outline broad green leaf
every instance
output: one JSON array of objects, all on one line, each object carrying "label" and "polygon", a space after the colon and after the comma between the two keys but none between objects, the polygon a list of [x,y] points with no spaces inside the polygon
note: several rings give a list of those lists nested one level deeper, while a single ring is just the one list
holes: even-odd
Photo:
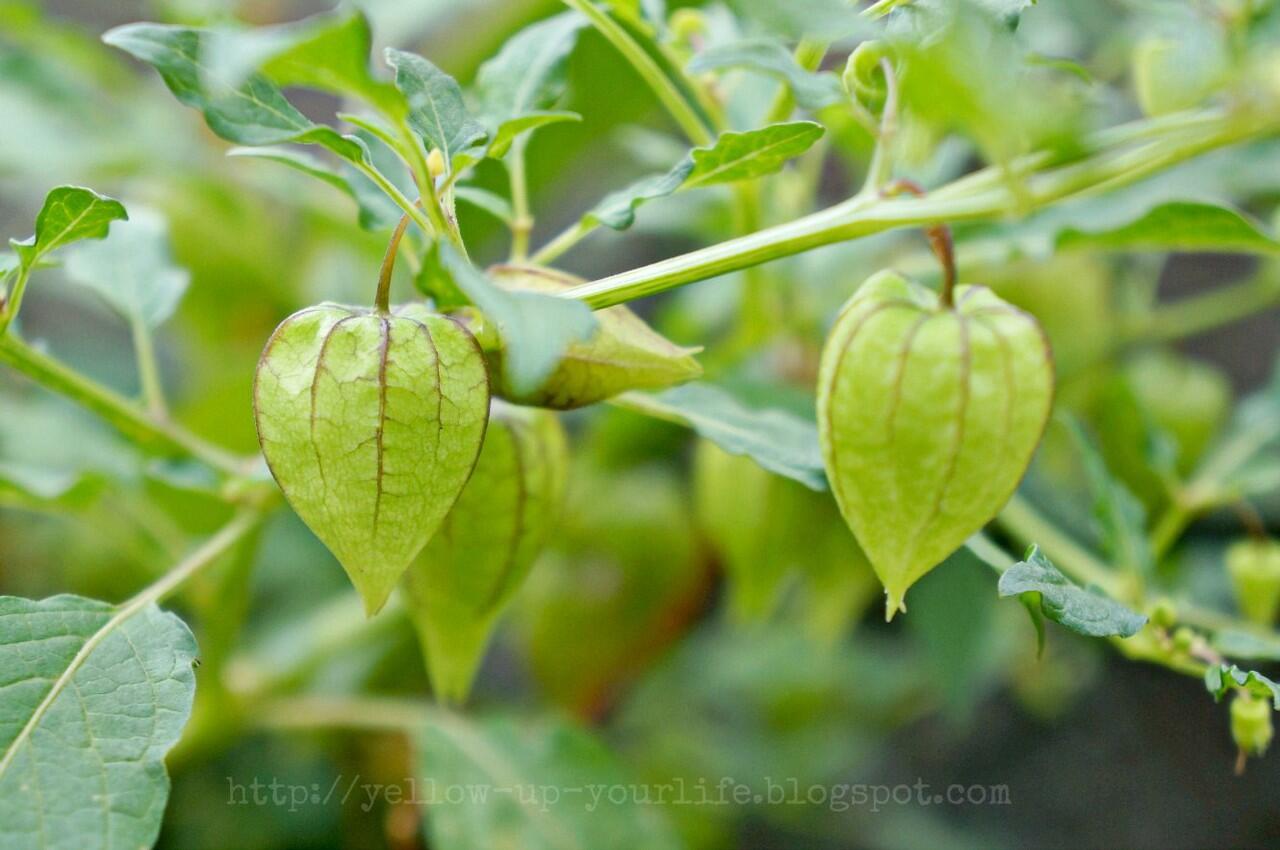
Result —
[{"label": "broad green leaf", "polygon": [[692,160],[686,158],[670,171],[641,178],[625,188],[607,195],[594,207],[583,216],[582,223],[587,226],[597,223],[615,230],[624,230],[634,225],[637,209],[648,201],[668,196],[680,189],[693,168]]},{"label": "broad green leaf", "polygon": [[409,120],[414,130],[422,136],[430,148],[438,148],[448,162],[452,162],[455,156],[483,138],[486,133],[485,128],[472,118],[464,102],[461,89],[456,80],[425,59],[415,54],[388,48],[385,55],[388,63],[395,71],[396,86],[406,98],[410,107]]},{"label": "broad green leaf", "polygon": [[546,113],[564,94],[568,59],[576,44],[578,35],[587,22],[583,16],[570,11],[529,25],[507,41],[497,55],[483,64],[477,73],[476,88],[484,118],[491,134],[490,156],[503,156],[513,139],[520,134],[552,122],[533,118],[537,114],[566,116],[573,113]]},{"label": "broad green leaf", "polygon": [[1094,226],[1082,224],[1064,229],[1057,237],[1058,248],[1081,248],[1135,251],[1213,251],[1267,254],[1280,252],[1280,240],[1243,213],[1226,205],[1191,201],[1176,201],[1156,206],[1123,223]]},{"label": "broad green leaf", "polygon": [[70,186],[59,186],[48,193],[36,220],[35,235],[24,240],[10,240],[20,262],[28,267],[33,267],[38,260],[61,246],[84,239],[100,239],[106,235],[111,222],[129,218],[121,202],[85,188]]},{"label": "broad green leaf", "polygon": [[1214,697],[1216,701],[1221,699],[1227,692],[1235,687],[1243,688],[1256,697],[1268,700],[1272,703],[1274,709],[1280,710],[1280,685],[1256,671],[1245,671],[1234,665],[1220,664],[1212,666],[1206,671],[1204,679],[1206,688]]},{"label": "broad green leaf", "polygon": [[137,23],[114,28],[103,35],[103,41],[128,53],[156,69],[176,98],[183,104],[201,111],[210,129],[224,139],[243,145],[267,145],[291,142],[322,145],[348,160],[358,160],[367,156],[364,146],[330,128],[310,121],[287,100],[277,86],[261,74],[250,75],[246,80],[232,84],[214,77],[205,64],[204,52],[210,37],[209,31],[195,28],[147,23]]},{"label": "broad green leaf", "polygon": [[791,52],[778,40],[766,38],[756,38],[712,46],[697,53],[686,69],[695,74],[727,68],[742,68],[766,74],[782,81],[791,89],[798,104],[807,109],[817,109],[844,100],[845,96],[840,80],[833,74],[825,72],[818,73],[809,71],[798,64]]},{"label": "broad green leaf", "polygon": [[1001,597],[1029,594],[1038,594],[1040,611],[1048,618],[1079,634],[1096,637],[1112,636],[1129,637],[1137,633],[1146,622],[1146,617],[1136,613],[1119,603],[1097,592],[1080,588],[1064,575],[1033,545],[1022,561],[1009,568],[998,581],[998,592]]},{"label": "broad green leaf", "polygon": [[787,161],[807,151],[825,132],[823,126],[814,122],[800,121],[772,125],[745,132],[724,132],[711,147],[694,149],[691,154],[693,166],[686,178],[682,189],[726,183],[768,175],[780,170]]},{"label": "broad green leaf", "polygon": [[388,81],[375,78],[370,71],[369,56],[372,38],[367,18],[361,12],[339,10],[284,24],[238,31],[212,30],[203,56],[210,78],[238,86],[259,71],[279,85],[311,87],[341,95],[362,98],[387,115],[404,114],[408,107],[396,88]]},{"label": "broad green leaf", "polygon": [[437,710],[429,715],[417,739],[419,775],[439,788],[469,788],[480,792],[455,803],[454,798],[423,809],[431,845],[439,850],[478,850],[516,845],[525,850],[673,850],[681,846],[663,815],[662,807],[642,805],[629,798],[621,804],[604,796],[591,799],[590,789],[629,788],[634,781],[600,741],[583,729],[556,718],[519,719],[510,717],[470,718]]},{"label": "broad green leaf", "polygon": [[452,245],[442,244],[439,249],[440,262],[457,286],[496,327],[503,350],[503,369],[506,382],[514,392],[522,394],[535,391],[554,370],[571,343],[589,339],[598,326],[591,311],[581,302],[538,293],[523,291],[508,292],[497,286],[483,273],[476,269]]},{"label": "broad green leaf", "polygon": [[628,393],[613,400],[616,404],[630,410],[689,427],[731,454],[749,456],[765,469],[801,483],[813,490],[826,490],[826,479],[815,422],[779,409],[749,408],[723,388],[704,382],[695,382],[657,394]]},{"label": "broad green leaf", "polygon": [[1147,575],[1154,569],[1154,559],[1146,532],[1146,512],[1141,502],[1111,474],[1103,458],[1081,424],[1073,419],[1068,419],[1067,426],[1075,441],[1093,496],[1093,509],[1105,553],[1112,562],[1137,573]]},{"label": "broad green leaf", "polygon": [[77,246],[68,253],[65,263],[66,276],[71,281],[94,292],[129,323],[137,322],[147,327],[155,327],[172,316],[190,281],[190,273],[173,262],[167,223],[159,213],[145,208],[136,208],[130,220],[115,225],[105,240]]},{"label": "broad green leaf", "polygon": [[162,758],[178,739],[191,710],[195,681],[192,665],[197,651],[194,639],[182,621],[151,604],[133,613],[90,599],[65,595],[38,601],[0,596],[0,775],[0,845],[9,850],[46,850],[54,847],[81,850],[136,850],[152,846],[157,836],[170,788]]},{"label": "broad green leaf", "polygon": [[454,186],[454,195],[457,200],[467,203],[486,212],[505,223],[511,223],[514,219],[514,213],[510,203],[507,199],[491,191],[472,186]]}]

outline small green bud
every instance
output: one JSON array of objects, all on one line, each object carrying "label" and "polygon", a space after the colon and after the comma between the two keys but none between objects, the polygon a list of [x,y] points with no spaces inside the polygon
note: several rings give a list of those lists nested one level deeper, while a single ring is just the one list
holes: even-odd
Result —
[{"label": "small green bud", "polygon": [[1162,596],[1156,599],[1149,612],[1149,620],[1154,625],[1166,629],[1170,628],[1177,622],[1177,612],[1176,603],[1168,597]]},{"label": "small green bud", "polygon": [[[554,371],[538,389],[531,393],[517,393],[505,382],[501,350],[490,353],[491,371],[498,381],[497,394],[516,403],[564,410],[590,405],[632,389],[661,389],[695,379],[701,375],[701,367],[693,355],[700,350],[677,346],[656,332],[625,305],[619,305],[597,311],[598,329],[588,341],[571,343]],[[529,266],[499,266],[490,270],[494,281],[505,289],[557,294],[584,283],[581,279],[549,269]]]},{"label": "small green bud", "polygon": [[1249,755],[1263,755],[1268,748],[1274,734],[1272,713],[1273,709],[1269,701],[1256,698],[1246,693],[1240,692],[1233,698],[1230,708],[1230,721],[1232,737],[1242,753]]},{"label": "small green bud", "polygon": [[1240,611],[1251,621],[1269,627],[1275,623],[1277,613],[1280,609],[1280,542],[1272,539],[1260,540],[1244,540],[1233,544],[1226,550],[1225,560]]},{"label": "small green bud", "polygon": [[873,40],[861,42],[849,56],[842,76],[842,80],[846,93],[874,113],[878,113],[883,109],[887,96],[887,83],[881,61],[892,57],[891,48],[884,42]]},{"label": "small green bud", "polygon": [[817,397],[819,434],[828,478],[843,515],[886,589],[886,616],[903,609],[906,590],[964,543],[1004,506],[1024,474],[1047,423],[1053,397],[1054,371],[1047,341],[1037,322],[981,286],[959,286],[953,307],[941,304],[937,294],[893,272],[881,272],[864,283],[838,315],[823,351]]},{"label": "small green bud", "polygon": [[1197,639],[1196,633],[1191,629],[1185,626],[1177,628],[1173,635],[1173,643],[1175,648],[1182,652],[1189,652],[1195,644]]},{"label": "small green bud", "polygon": [[270,338],[259,362],[254,387],[254,406],[259,440],[270,470],[293,509],[337,558],[364,599],[368,614],[379,611],[404,571],[439,527],[470,476],[481,447],[489,409],[488,383],[483,355],[472,336],[457,323],[417,305],[403,306],[386,315],[331,303],[298,311],[283,322]]},{"label": "small green bud", "polygon": [[682,44],[690,44],[697,38],[704,36],[707,32],[707,23],[705,15],[701,10],[690,8],[681,8],[672,13],[669,20],[669,29],[672,39],[676,42]]}]

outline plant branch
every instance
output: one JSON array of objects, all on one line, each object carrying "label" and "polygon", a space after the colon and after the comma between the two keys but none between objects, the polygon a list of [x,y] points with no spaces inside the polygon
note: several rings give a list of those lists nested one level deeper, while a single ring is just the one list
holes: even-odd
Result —
[{"label": "plant branch", "polygon": [[161,421],[167,419],[167,407],[151,330],[142,319],[134,317],[130,322],[137,366],[144,402],[150,415],[155,419]]},{"label": "plant branch", "polygon": [[525,140],[521,138],[513,143],[507,158],[513,214],[511,225],[512,238],[510,259],[512,263],[523,263],[528,259],[529,243],[534,221],[531,214],[525,156],[526,150]]},{"label": "plant branch", "polygon": [[436,708],[424,701],[385,697],[308,696],[268,700],[256,707],[252,720],[258,727],[271,729],[347,728],[378,732],[399,732],[411,734],[426,725]]},{"label": "plant branch", "polygon": [[562,297],[580,299],[596,310],[816,248],[901,227],[926,225],[944,221],[979,220],[1049,206],[1064,199],[1127,184],[1208,151],[1274,132],[1280,125],[1275,116],[1242,120],[1222,119],[1207,124],[1204,129],[1118,149],[1105,148],[1083,159],[1028,178],[1027,202],[1014,195],[1001,178],[988,188],[984,185],[997,169],[989,168],[961,180],[976,188],[961,193],[952,186],[936,190],[925,199],[881,199],[861,194],[829,209],[742,237],[575,287],[562,293]]},{"label": "plant branch", "polygon": [[208,443],[177,424],[157,419],[114,391],[88,378],[30,346],[12,334],[0,335],[0,362],[25,375],[50,390],[70,398],[101,417],[111,425],[144,448],[163,453],[188,455],[232,476],[244,475],[244,462],[220,448]]},{"label": "plant branch", "polygon": [[613,19],[590,0],[562,0],[567,6],[585,15],[591,23],[623,56],[636,70],[689,139],[697,146],[709,145],[713,139],[711,132],[682,93],[653,58]]}]

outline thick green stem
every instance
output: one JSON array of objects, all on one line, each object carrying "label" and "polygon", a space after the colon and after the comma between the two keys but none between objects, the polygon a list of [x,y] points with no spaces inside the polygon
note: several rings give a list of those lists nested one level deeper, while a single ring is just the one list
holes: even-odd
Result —
[{"label": "thick green stem", "polygon": [[693,143],[700,146],[710,144],[713,138],[712,133],[680,90],[669,78],[657,62],[613,19],[589,0],[562,0],[566,5],[587,16],[592,24],[635,69],[683,131]]},{"label": "thick green stem", "polygon": [[787,223],[566,290],[562,297],[580,299],[596,310],[841,241],[863,237],[897,228],[958,221],[990,219],[1022,210],[1027,203],[1035,210],[1070,197],[1131,183],[1204,152],[1272,132],[1280,124],[1275,117],[1245,121],[1220,120],[1204,129],[1117,150],[1106,149],[1086,159],[1028,178],[1025,201],[1000,181],[985,189],[987,170],[964,180],[981,188],[971,192],[934,190],[924,199],[882,199],[862,194],[836,206]]},{"label": "thick green stem", "polygon": [[1196,335],[1236,321],[1280,305],[1280,276],[1265,270],[1260,276],[1248,281],[1218,288],[1206,294],[1193,296],[1165,305],[1158,306],[1125,333],[1126,341],[1168,342]]},{"label": "thick green stem", "polygon": [[235,477],[244,473],[244,465],[241,460],[219,448],[208,443],[176,424],[153,417],[116,392],[89,379],[63,364],[26,344],[11,333],[0,337],[0,361],[52,391],[70,398],[98,415],[126,436],[144,448],[157,452],[190,456]]},{"label": "thick green stem", "polygon": [[[2,298],[4,293],[0,292],[0,336],[6,334],[20,310],[31,271],[31,266],[24,264],[18,268],[13,286],[7,298]],[[1,286],[4,281],[0,281]]]},{"label": "thick green stem", "polygon": [[394,231],[390,240],[381,265],[375,299],[375,307],[378,312],[386,316],[390,311],[390,292],[396,259],[398,255],[400,246],[410,220],[407,214],[402,216]]}]

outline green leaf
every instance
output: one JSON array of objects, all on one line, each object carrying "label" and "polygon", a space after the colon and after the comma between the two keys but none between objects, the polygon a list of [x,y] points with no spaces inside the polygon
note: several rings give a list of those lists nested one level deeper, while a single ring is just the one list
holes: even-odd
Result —
[{"label": "green leaf", "polygon": [[508,292],[497,286],[483,273],[478,270],[451,245],[442,243],[439,247],[439,260],[460,290],[495,324],[504,350],[503,367],[505,381],[513,391],[521,394],[535,391],[555,369],[570,344],[589,339],[597,328],[597,321],[589,308],[579,301],[527,291]]},{"label": "green leaf", "polygon": [[409,121],[414,130],[420,134],[430,147],[439,149],[449,163],[455,156],[483,138],[486,133],[485,129],[471,117],[464,102],[461,89],[456,80],[425,59],[415,54],[388,48],[385,55],[388,63],[395,71],[396,86],[407,99],[410,107]]},{"label": "green leaf", "polygon": [[606,795],[591,796],[592,790],[634,787],[634,781],[602,743],[587,731],[556,718],[525,720],[503,717],[472,719],[445,712],[432,712],[417,739],[419,774],[439,788],[475,788],[482,792],[424,808],[431,846],[443,850],[477,850],[510,845],[513,840],[524,850],[627,850],[641,846],[649,850],[676,850],[680,845],[658,806],[640,804],[630,797],[620,804]]},{"label": "green leaf", "polygon": [[375,78],[370,71],[369,56],[372,38],[367,18],[360,11],[336,11],[313,16],[299,21],[239,31],[218,30],[211,33],[203,55],[211,77],[236,85],[244,83],[253,73],[260,72],[281,86],[301,86],[364,99],[386,114],[403,115],[408,108],[398,90],[388,81]]},{"label": "green leaf", "polygon": [[1102,456],[1080,423],[1074,419],[1067,419],[1067,426],[1076,443],[1094,500],[1093,509],[1095,519],[1099,527],[1104,551],[1110,560],[1127,569],[1147,576],[1154,570],[1154,558],[1146,531],[1146,512],[1141,502],[1110,473]]},{"label": "green leaf", "polygon": [[380,190],[365,177],[346,165],[340,170],[331,166],[326,162],[303,151],[281,146],[263,146],[259,147],[233,147],[227,151],[227,156],[254,158],[279,163],[327,183],[352,198],[357,203],[359,224],[363,229],[378,231],[393,228],[402,214],[399,208]]},{"label": "green leaf", "polygon": [[35,235],[22,241],[10,240],[20,262],[30,269],[40,259],[61,246],[84,239],[100,239],[106,235],[111,222],[128,218],[125,208],[119,201],[99,194],[90,189],[73,186],[59,186],[48,193],[36,220]]},{"label": "green leaf", "polygon": [[1270,634],[1265,636],[1234,629],[1227,629],[1213,633],[1211,640],[1212,646],[1223,655],[1234,658],[1270,661],[1280,661],[1280,638]]},{"label": "green leaf", "polygon": [[68,470],[51,469],[47,467],[0,461],[0,504],[34,508],[49,506],[77,506],[85,502],[87,497],[98,489],[94,478]]},{"label": "green leaf", "polygon": [[154,328],[172,316],[190,281],[190,272],[174,264],[169,240],[168,227],[163,217],[154,210],[136,208],[131,219],[116,225],[106,240],[77,246],[66,256],[65,271],[69,280],[94,292],[127,321]]},{"label": "green leaf", "polygon": [[1254,696],[1271,701],[1274,709],[1280,710],[1280,685],[1256,671],[1245,671],[1234,665],[1221,664],[1209,667],[1204,678],[1206,688],[1218,702],[1230,690],[1237,687],[1245,690]]},{"label": "green leaf", "polygon": [[694,149],[691,154],[693,167],[687,176],[683,188],[689,188],[726,183],[763,176],[777,172],[789,160],[807,151],[825,132],[824,126],[814,122],[801,121],[777,124],[745,132],[724,132],[711,147]]},{"label": "green leaf", "polygon": [[457,200],[462,201],[486,212],[505,223],[511,223],[514,219],[514,212],[509,201],[501,196],[491,191],[471,186],[455,186],[453,191]]},{"label": "green leaf", "polygon": [[1176,201],[1158,205],[1123,223],[1106,223],[1097,226],[1079,225],[1064,229],[1057,237],[1058,248],[1082,248],[1137,251],[1216,251],[1267,254],[1280,252],[1280,242],[1259,224],[1238,210],[1222,204],[1191,201]]},{"label": "green leaf", "polygon": [[998,581],[998,592],[1001,597],[1038,593],[1041,612],[1049,619],[1079,634],[1097,637],[1110,636],[1131,637],[1142,628],[1147,618],[1103,595],[1078,587],[1059,571],[1036,547],[1032,546],[1022,561],[1009,568]]},{"label": "green leaf", "polygon": [[686,70],[695,74],[727,68],[743,68],[772,76],[784,82],[792,91],[798,104],[807,109],[818,109],[844,100],[845,96],[841,83],[834,74],[811,72],[799,65],[791,52],[778,40],[767,38],[756,38],[712,46],[698,53],[688,65]]},{"label": "green leaf", "polygon": [[221,138],[243,145],[267,145],[291,142],[322,145],[348,160],[358,160],[368,155],[362,144],[330,128],[310,121],[287,100],[276,85],[260,73],[251,75],[245,80],[232,83],[215,77],[205,63],[204,53],[210,38],[209,31],[195,28],[147,23],[137,23],[114,28],[103,35],[103,41],[154,67],[177,99],[183,104],[201,111],[210,129]]},{"label": "green leaf", "polygon": [[[574,113],[546,113],[564,94],[568,59],[577,42],[578,35],[587,22],[583,16],[570,11],[527,26],[507,41],[497,55],[485,62],[477,73],[476,88],[481,104],[481,110],[492,139],[489,155],[500,158],[519,134],[552,122],[544,117],[549,115],[568,116]],[[534,119],[539,114],[544,116],[543,120]]]},{"label": "green leaf", "polygon": [[697,433],[731,454],[749,456],[765,469],[796,481],[816,491],[826,490],[827,484],[814,421],[774,408],[763,409],[747,407],[725,389],[705,382],[694,382],[657,394],[632,392],[615,399],[615,403],[630,410],[691,428]]},{"label": "green leaf", "polygon": [[88,850],[135,850],[152,846],[157,836],[170,786],[162,758],[177,740],[191,710],[195,683],[192,667],[196,652],[195,640],[182,621],[150,604],[130,615],[102,602],[65,595],[38,601],[0,596],[0,667],[4,686],[0,690],[0,844],[8,850],[72,847]]},{"label": "green leaf", "polygon": [[501,122],[493,133],[486,154],[494,158],[501,158],[506,154],[515,140],[521,135],[532,130],[555,123],[578,122],[582,121],[582,116],[577,113],[566,111],[542,111],[525,113],[517,117]]},{"label": "green leaf", "polygon": [[876,31],[872,24],[860,16],[854,5],[841,0],[730,0],[729,5],[742,16],[758,23],[763,31],[793,40],[805,38],[821,39],[825,44],[854,36],[871,38]]},{"label": "green leaf", "polygon": [[694,167],[692,159],[685,159],[670,171],[641,178],[625,188],[614,192],[606,196],[582,217],[582,223],[587,226],[597,223],[615,230],[624,230],[634,225],[637,209],[648,201],[668,196],[679,190]]}]

